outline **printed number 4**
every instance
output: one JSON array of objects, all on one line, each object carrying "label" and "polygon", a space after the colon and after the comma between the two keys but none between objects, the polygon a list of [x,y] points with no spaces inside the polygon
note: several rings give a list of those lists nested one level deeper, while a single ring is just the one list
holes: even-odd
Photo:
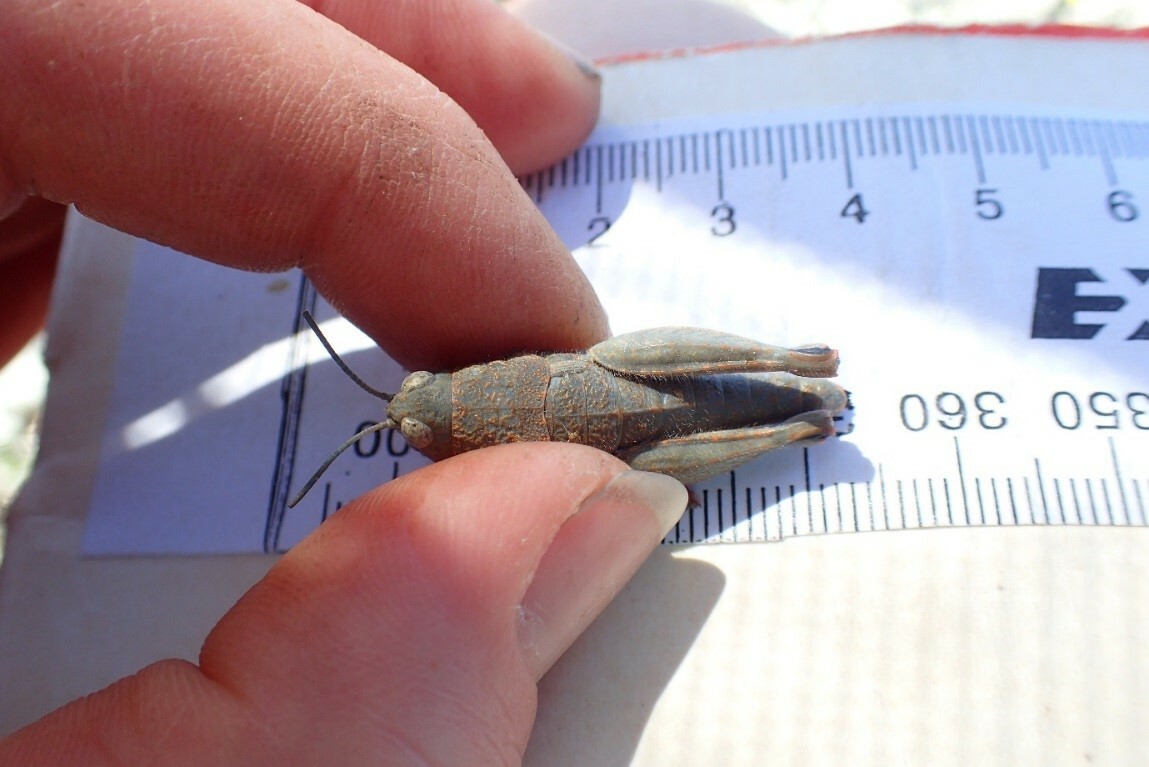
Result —
[{"label": "printed number 4", "polygon": [[870,211],[865,208],[861,193],[857,193],[850,198],[840,212],[840,217],[847,218],[854,218],[860,224],[864,223],[866,217],[870,215]]}]

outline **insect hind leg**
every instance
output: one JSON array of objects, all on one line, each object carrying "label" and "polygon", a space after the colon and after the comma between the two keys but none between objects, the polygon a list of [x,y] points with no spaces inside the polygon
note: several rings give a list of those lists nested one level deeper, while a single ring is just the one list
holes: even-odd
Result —
[{"label": "insect hind leg", "polygon": [[748,427],[706,432],[647,442],[621,452],[617,455],[634,469],[670,475],[685,484],[700,482],[733,469],[768,451],[794,444],[810,444],[822,441],[836,432],[831,412],[824,410],[817,410],[795,416],[780,424]]}]

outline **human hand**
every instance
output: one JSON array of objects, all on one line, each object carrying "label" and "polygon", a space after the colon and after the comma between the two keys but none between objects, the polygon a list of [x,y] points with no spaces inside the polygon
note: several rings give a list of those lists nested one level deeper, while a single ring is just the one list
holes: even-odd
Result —
[{"label": "human hand", "polygon": [[[0,209],[12,212],[30,192],[76,206],[98,220],[224,264],[261,270],[302,266],[329,299],[409,367],[444,368],[524,349],[583,348],[606,335],[606,322],[591,288],[493,149],[463,111],[421,78],[362,40],[386,49],[429,76],[473,114],[515,171],[538,168],[573,148],[590,127],[597,102],[596,82],[485,0],[323,6],[346,30],[288,0],[120,3],[11,1],[0,5],[0,48],[15,65],[0,72]],[[510,445],[460,456],[387,484],[349,505],[277,564],[209,634],[198,665],[166,661],[57,712],[0,743],[0,763],[421,763],[514,763],[525,746],[534,713],[536,680],[613,597],[682,511],[686,494],[674,480],[632,472],[612,457],[577,445]],[[40,235],[30,271],[41,276],[49,235]],[[53,220],[54,208],[24,204],[17,215]]]},{"label": "human hand", "polygon": [[[103,223],[223,264],[262,271],[302,266],[323,294],[398,360],[412,367],[438,369],[530,350],[583,348],[605,337],[606,320],[589,284],[506,166],[519,173],[540,168],[573,150],[595,123],[599,81],[488,0],[374,3],[332,0],[321,5],[330,20],[290,0],[210,0],[192,5],[175,0],[142,2],[10,0],[0,5],[0,93],[0,218],[13,212],[32,195],[69,204]],[[40,238],[17,245],[9,231],[8,262],[59,231],[40,225]]]},{"label": "human hand", "polygon": [[288,554],[219,623],[204,643],[198,666],[177,660],[157,663],[107,689],[69,705],[0,743],[0,765],[111,764],[217,765],[300,764],[477,765],[517,763],[526,745],[535,712],[536,681],[616,594],[682,512],[687,498],[683,487],[668,477],[631,471],[611,456],[577,445],[544,443],[508,445],[465,454],[394,480],[343,508]]}]

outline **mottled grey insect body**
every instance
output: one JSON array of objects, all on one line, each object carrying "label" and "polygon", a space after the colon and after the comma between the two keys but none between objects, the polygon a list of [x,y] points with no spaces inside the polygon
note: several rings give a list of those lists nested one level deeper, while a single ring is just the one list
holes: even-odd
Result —
[{"label": "mottled grey insect body", "polygon": [[412,446],[434,460],[491,445],[522,441],[564,441],[589,445],[619,456],[636,468],[666,473],[690,484],[727,471],[766,451],[789,444],[817,442],[835,433],[832,417],[846,407],[846,392],[823,377],[836,374],[837,352],[817,346],[786,350],[728,334],[692,328],[661,328],[618,336],[581,353],[522,356],[473,366],[450,373],[412,373],[389,403],[387,424],[398,427]]}]

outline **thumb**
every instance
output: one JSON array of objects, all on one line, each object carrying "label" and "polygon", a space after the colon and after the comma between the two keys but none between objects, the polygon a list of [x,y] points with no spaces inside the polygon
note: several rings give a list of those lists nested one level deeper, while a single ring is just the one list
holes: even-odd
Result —
[{"label": "thumb", "polygon": [[60,711],[14,737],[22,763],[35,763],[47,747],[72,761],[96,753],[140,757],[151,752],[186,763],[323,763],[514,764],[524,750],[535,714],[537,679],[621,588],[685,508],[685,488],[670,478],[631,471],[617,459],[579,445],[521,443],[468,453],[400,478],[349,504],[279,562],[219,623],[205,642],[198,667],[163,663]]}]

